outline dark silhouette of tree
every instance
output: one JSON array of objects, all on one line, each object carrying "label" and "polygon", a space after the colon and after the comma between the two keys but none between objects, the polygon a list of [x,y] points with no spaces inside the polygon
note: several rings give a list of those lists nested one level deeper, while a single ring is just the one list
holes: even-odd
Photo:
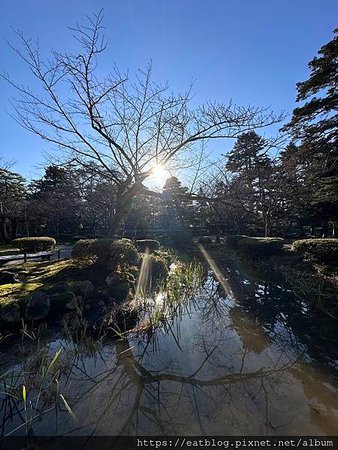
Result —
[{"label": "dark silhouette of tree", "polygon": [[24,178],[20,175],[5,168],[0,168],[0,241],[9,241],[15,238],[17,234],[20,219],[24,218],[25,206],[25,196],[26,198],[25,182]]},{"label": "dark silhouette of tree", "polygon": [[294,109],[292,118],[289,124],[283,128],[289,131],[294,140],[300,142],[297,152],[304,167],[304,180],[307,186],[309,211],[312,222],[316,220],[320,222],[337,222],[338,212],[338,201],[337,153],[338,119],[337,111],[338,105],[338,69],[338,29],[336,29],[334,38],[320,49],[317,56],[309,63],[310,73],[308,80],[297,84],[297,102],[305,101],[304,105]]},{"label": "dark silhouette of tree", "polygon": [[29,216],[33,234],[47,234],[57,235],[61,233],[71,233],[76,231],[75,229],[78,223],[80,200],[79,193],[77,187],[75,174],[71,170],[52,165],[45,168],[45,175],[39,180],[32,182],[29,187],[29,201],[28,216]]},{"label": "dark silhouette of tree", "polygon": [[189,193],[187,188],[182,186],[181,182],[175,177],[171,177],[167,179],[163,189],[161,205],[162,213],[162,221],[164,230],[168,232],[183,230],[191,225],[193,221],[194,213],[193,204],[189,197]]},{"label": "dark silhouette of tree", "polygon": [[116,67],[105,79],[100,79],[97,70],[98,60],[107,46],[102,36],[102,12],[89,18],[86,26],[78,26],[72,31],[81,48],[76,53],[59,53],[54,51],[47,62],[42,60],[40,50],[20,33],[17,33],[24,50],[11,47],[26,64],[43,89],[39,92],[34,92],[30,89],[13,81],[7,73],[1,75],[21,94],[16,103],[15,118],[25,129],[36,134],[46,141],[67,152],[73,162],[83,166],[95,162],[104,174],[108,173],[117,188],[117,201],[111,233],[117,232],[130,207],[132,198],[145,190],[143,183],[151,174],[154,166],[173,164],[185,152],[190,152],[198,142],[216,139],[233,138],[246,131],[263,127],[277,122],[282,118],[261,108],[236,106],[231,103],[208,102],[196,108],[190,108],[190,89],[185,94],[171,94],[167,85],[159,85],[153,81],[150,64],[133,79],[122,75]]},{"label": "dark silhouette of tree", "polygon": [[251,232],[258,233],[263,232],[265,236],[269,236],[271,232],[273,216],[276,210],[278,204],[276,187],[274,178],[276,169],[274,164],[268,154],[269,148],[269,142],[253,131],[241,135],[237,140],[232,150],[227,157],[226,169],[231,172],[230,183],[227,194],[228,198],[232,198],[232,203],[238,206],[246,212],[246,219],[250,226]]}]

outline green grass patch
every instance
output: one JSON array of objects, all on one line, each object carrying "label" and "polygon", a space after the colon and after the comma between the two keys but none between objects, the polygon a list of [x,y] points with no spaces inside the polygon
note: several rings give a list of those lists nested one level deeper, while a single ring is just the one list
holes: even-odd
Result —
[{"label": "green grass patch", "polygon": [[42,287],[42,283],[12,283],[10,284],[5,284],[0,286],[0,310],[5,307],[9,304],[13,302],[20,302],[26,299],[30,296],[32,292]]}]

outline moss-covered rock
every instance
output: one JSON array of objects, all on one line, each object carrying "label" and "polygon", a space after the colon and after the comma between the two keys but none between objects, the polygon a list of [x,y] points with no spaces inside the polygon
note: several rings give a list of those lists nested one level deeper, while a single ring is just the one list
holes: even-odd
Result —
[{"label": "moss-covered rock", "polygon": [[26,283],[22,282],[20,283],[8,283],[0,286],[0,304],[7,298],[5,297],[10,297],[14,299],[27,298],[30,294],[32,292],[38,289],[43,285],[39,282],[28,282]]},{"label": "moss-covered rock", "polygon": [[76,297],[74,293],[68,290],[68,291],[61,292],[57,292],[50,295],[51,311],[52,314],[59,314],[65,312],[68,308],[69,310],[68,305],[71,304]]},{"label": "moss-covered rock", "polygon": [[25,320],[40,320],[44,319],[48,316],[51,307],[50,300],[48,293],[42,290],[33,293],[27,304],[25,311]]},{"label": "moss-covered rock", "polygon": [[3,306],[0,310],[0,319],[7,324],[11,324],[16,323],[21,321],[21,310],[19,302],[15,301],[12,301]]}]

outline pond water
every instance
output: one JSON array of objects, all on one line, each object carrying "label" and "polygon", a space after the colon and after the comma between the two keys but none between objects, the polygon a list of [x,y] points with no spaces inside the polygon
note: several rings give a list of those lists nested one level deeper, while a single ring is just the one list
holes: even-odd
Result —
[{"label": "pond water", "polygon": [[[210,267],[201,291],[178,309],[175,314],[152,334],[143,336],[130,334],[124,338],[96,345],[89,343],[75,344],[52,333],[46,341],[38,343],[33,339],[28,339],[7,351],[2,348],[2,381],[6,380],[1,399],[0,435],[23,435],[28,432],[40,435],[338,435],[338,385],[337,378],[338,348],[337,323],[315,313],[278,279],[264,278],[251,267],[243,266],[230,257],[217,262],[206,255]],[[60,348],[60,354],[56,362],[59,371],[56,385],[48,382],[48,370],[45,374],[43,391],[34,386],[34,371],[42,352],[48,352],[50,360]],[[27,401],[23,401],[17,374],[26,373]],[[33,378],[27,382],[27,372]]]}]

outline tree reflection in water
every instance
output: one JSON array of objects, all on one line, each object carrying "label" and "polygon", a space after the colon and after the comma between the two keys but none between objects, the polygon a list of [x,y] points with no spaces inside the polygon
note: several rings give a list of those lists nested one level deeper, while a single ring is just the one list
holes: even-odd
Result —
[{"label": "tree reflection in water", "polygon": [[[185,305],[175,310],[176,315],[165,323],[151,336],[130,335],[123,339],[107,343],[90,355],[70,342],[56,341],[50,344],[51,350],[63,345],[63,359],[67,369],[59,379],[59,388],[71,406],[77,420],[70,417],[64,406],[58,403],[31,426],[34,434],[130,435],[169,434],[226,435],[236,434],[245,435],[335,434],[338,426],[336,393],[337,386],[323,364],[331,361],[334,355],[329,347],[316,361],[315,335],[307,327],[312,318],[304,313],[301,302],[283,285],[267,280],[258,280],[243,274],[229,263],[222,270],[224,280],[230,285],[225,293],[220,282],[209,272],[203,290]],[[23,402],[7,398],[3,404],[3,417],[2,434],[8,433],[23,422]],[[48,409],[47,403],[40,412]]]}]

